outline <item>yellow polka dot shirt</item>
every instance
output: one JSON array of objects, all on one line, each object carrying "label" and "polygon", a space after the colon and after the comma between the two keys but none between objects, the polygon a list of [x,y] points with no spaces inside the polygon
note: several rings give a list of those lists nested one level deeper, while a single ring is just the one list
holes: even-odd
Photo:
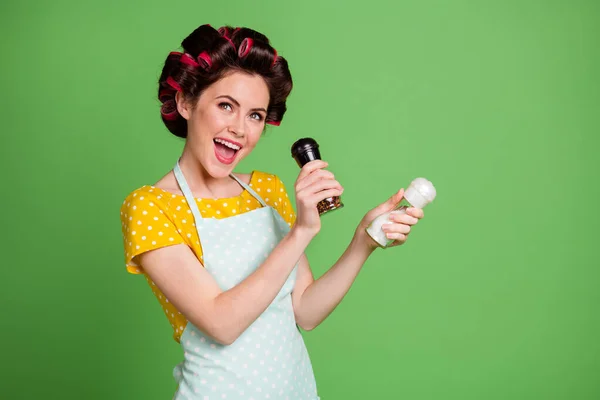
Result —
[{"label": "yellow polka dot shirt", "polygon": [[[128,273],[144,275],[173,328],[173,337],[178,343],[187,323],[186,319],[161,292],[137,262],[137,256],[145,252],[167,246],[178,244],[187,244],[202,263],[201,240],[198,236],[192,213],[184,196],[171,193],[153,186],[146,185],[128,194],[121,207],[120,215],[124,245],[125,265]],[[277,210],[290,227],[294,224],[296,216],[283,183],[277,176],[259,171],[253,171],[249,184],[267,204]],[[261,207],[260,203],[245,189],[239,196],[219,199],[196,199],[198,207],[203,218],[224,218],[234,216]]]}]

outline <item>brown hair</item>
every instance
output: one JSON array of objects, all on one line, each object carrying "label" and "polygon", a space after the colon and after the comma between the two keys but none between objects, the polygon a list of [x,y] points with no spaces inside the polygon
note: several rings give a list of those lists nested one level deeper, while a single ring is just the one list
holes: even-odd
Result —
[{"label": "brown hair", "polygon": [[203,90],[234,70],[262,76],[268,88],[270,97],[265,123],[279,125],[286,111],[286,100],[292,89],[293,84],[287,61],[277,54],[276,50],[271,46],[267,37],[260,33],[248,28],[233,28],[229,26],[222,27],[217,30],[208,25],[201,25],[182,41],[183,53],[171,52],[166,60],[159,80],[158,97],[161,102],[161,116],[164,123],[173,135],[184,138],[187,136],[187,121],[178,113],[175,101],[175,93],[180,90],[185,98],[195,105]]}]

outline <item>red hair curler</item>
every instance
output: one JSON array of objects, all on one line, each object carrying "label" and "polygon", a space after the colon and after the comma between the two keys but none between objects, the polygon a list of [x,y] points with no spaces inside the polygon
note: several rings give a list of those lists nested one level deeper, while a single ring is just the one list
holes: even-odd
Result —
[{"label": "red hair curler", "polygon": [[278,54],[276,49],[272,49],[274,50],[274,55],[273,60],[271,66],[272,69],[273,67],[276,63],[278,58]]},{"label": "red hair curler", "polygon": [[229,37],[225,36],[224,37],[231,45],[235,50],[235,46],[233,42]]},{"label": "red hair curler", "polygon": [[227,27],[223,26],[218,29],[218,33],[222,36],[228,37],[229,35],[229,31]]},{"label": "red hair curler", "polygon": [[180,59],[181,63],[194,67],[198,67],[199,65],[193,57],[187,53],[186,53],[182,55]]},{"label": "red hair curler", "polygon": [[238,52],[238,57],[243,58],[248,55],[253,45],[253,39],[251,38],[245,38],[241,43]]},{"label": "red hair curler", "polygon": [[[178,111],[176,107],[173,106],[174,102],[175,101],[171,100],[163,104],[160,111],[163,118],[164,119],[170,121],[176,120],[179,116],[179,115]],[[172,111],[167,111],[169,112],[165,111],[170,109],[172,109]]]},{"label": "red hair curler", "polygon": [[173,78],[169,76],[166,81],[167,84],[177,91],[181,92],[182,90],[180,86]]},{"label": "red hair curler", "polygon": [[199,64],[200,67],[207,71],[212,67],[212,62],[211,58],[208,53],[205,51],[198,55],[197,60]]},{"label": "red hair curler", "polygon": [[171,100],[172,94],[172,90],[168,89],[164,89],[162,90],[161,90],[158,97],[159,97],[159,101],[161,101],[161,103],[165,103],[166,101]]},{"label": "red hair curler", "polygon": [[235,50],[235,46],[233,42],[230,38],[229,35],[229,31],[227,27],[222,27],[218,29],[218,33],[228,41],[232,46]]},{"label": "red hair curler", "polygon": [[224,26],[218,29],[218,33],[226,39],[227,39],[234,49],[236,49],[236,47],[231,38],[232,37],[236,34],[236,32],[240,30],[240,28],[235,28],[233,32],[230,32],[228,28]]},{"label": "red hair curler", "polygon": [[276,126],[280,126],[281,122],[282,121],[269,121],[265,123],[271,125]]}]

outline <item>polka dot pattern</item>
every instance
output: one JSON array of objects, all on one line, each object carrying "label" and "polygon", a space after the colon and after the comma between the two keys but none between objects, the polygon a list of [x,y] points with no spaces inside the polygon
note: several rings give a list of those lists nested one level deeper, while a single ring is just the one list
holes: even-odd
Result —
[{"label": "polka dot pattern", "polygon": [[[253,399],[301,399],[314,400],[318,399],[313,369],[302,337],[296,325],[291,295],[298,274],[295,267],[271,304],[232,344],[225,346],[215,342],[192,324],[188,324],[180,338],[185,360],[175,368],[174,375],[179,387],[173,400],[204,398]],[[224,291],[237,285],[263,263],[271,251],[290,229],[287,222],[271,206],[233,217],[224,219],[204,219],[197,225],[204,249],[204,266]]]},{"label": "polka dot pattern", "polygon": [[[184,196],[180,194],[174,194],[156,187],[145,185],[129,194],[123,202],[120,209],[126,270],[133,274],[143,274],[157,299],[173,329],[173,337],[178,343],[187,323],[186,318],[168,300],[145,273],[137,261],[137,256],[145,252],[167,246],[179,244],[186,244],[192,249],[200,261],[203,262],[202,240],[198,236],[193,216]],[[290,227],[294,224],[296,216],[283,182],[275,175],[253,170],[249,185],[255,190],[259,188],[266,193],[277,193],[278,196],[263,197],[266,203],[277,211]],[[239,196],[221,199],[195,199],[203,218],[221,219],[239,215],[261,207],[260,203],[246,189]]]}]

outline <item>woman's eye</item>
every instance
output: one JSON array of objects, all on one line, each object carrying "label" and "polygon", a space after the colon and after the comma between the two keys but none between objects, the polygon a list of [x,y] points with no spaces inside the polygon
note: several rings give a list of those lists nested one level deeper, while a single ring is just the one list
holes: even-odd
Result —
[{"label": "woman's eye", "polygon": [[263,119],[262,115],[258,113],[253,113],[251,116],[251,118],[256,119],[254,120],[261,121]]},{"label": "woman's eye", "polygon": [[228,103],[220,103],[219,106],[224,109],[227,110],[231,110],[232,108],[232,106]]}]

